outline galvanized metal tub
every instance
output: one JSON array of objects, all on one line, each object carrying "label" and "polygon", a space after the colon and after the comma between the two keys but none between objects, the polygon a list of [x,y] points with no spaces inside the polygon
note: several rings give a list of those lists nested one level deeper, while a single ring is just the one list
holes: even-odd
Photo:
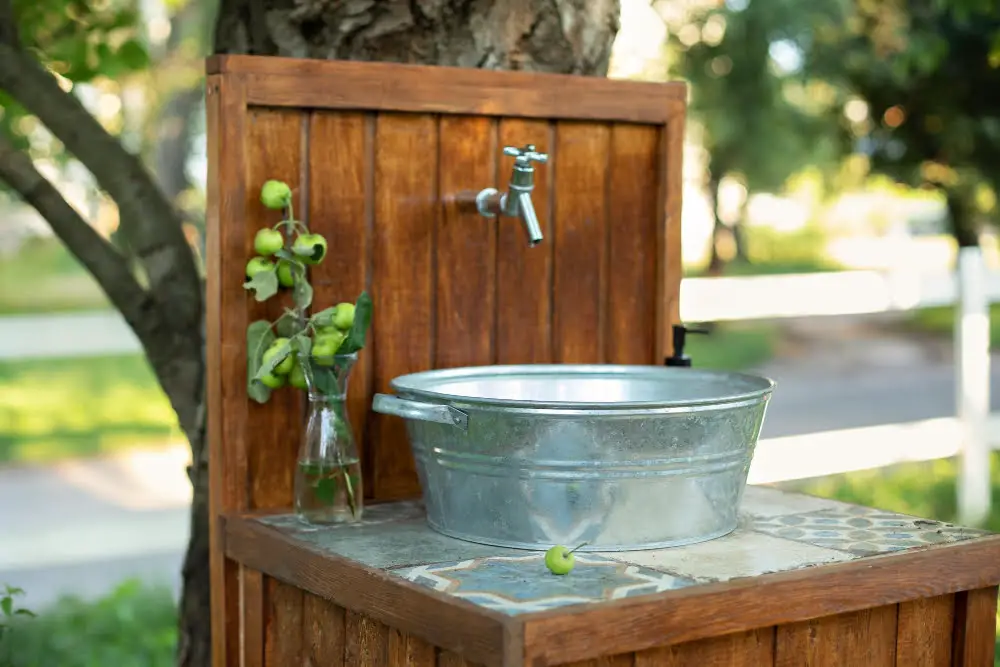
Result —
[{"label": "galvanized metal tub", "polygon": [[522,549],[544,549],[556,544],[574,546],[586,541],[583,551],[622,551],[676,546],[719,538],[735,529],[747,475],[774,383],[767,378],[737,373],[651,366],[557,365],[483,366],[430,371],[396,377],[390,384],[396,395],[376,394],[372,405],[375,412],[405,417],[430,526],[438,532],[467,541]]}]

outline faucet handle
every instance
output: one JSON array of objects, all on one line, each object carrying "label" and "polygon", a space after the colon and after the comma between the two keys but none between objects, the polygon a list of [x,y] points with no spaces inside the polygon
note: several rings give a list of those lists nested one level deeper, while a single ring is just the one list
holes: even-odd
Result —
[{"label": "faucet handle", "polygon": [[512,146],[505,146],[502,152],[506,155],[515,157],[518,164],[527,165],[533,162],[546,163],[548,160],[548,156],[546,153],[536,152],[534,144],[526,144],[523,148],[519,148]]}]

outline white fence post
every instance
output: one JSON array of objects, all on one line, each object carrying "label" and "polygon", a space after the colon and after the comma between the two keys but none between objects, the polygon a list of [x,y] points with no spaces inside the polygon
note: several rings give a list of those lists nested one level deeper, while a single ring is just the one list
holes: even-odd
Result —
[{"label": "white fence post", "polygon": [[955,359],[957,412],[963,435],[958,493],[958,503],[960,518],[965,525],[976,525],[989,515],[991,500],[990,473],[990,450],[986,428],[990,405],[989,304],[983,255],[979,247],[960,248],[958,256],[958,303],[955,320]]}]

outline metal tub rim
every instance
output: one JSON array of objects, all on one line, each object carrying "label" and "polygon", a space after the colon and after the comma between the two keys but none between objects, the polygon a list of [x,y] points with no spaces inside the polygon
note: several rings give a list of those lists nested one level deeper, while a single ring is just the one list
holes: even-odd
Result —
[{"label": "metal tub rim", "polygon": [[[664,414],[700,408],[722,408],[739,407],[768,400],[777,383],[763,376],[738,372],[653,366],[604,364],[522,364],[513,365],[471,366],[418,372],[396,377],[390,381],[390,389],[408,398],[488,410],[505,409],[535,413],[555,411],[571,416],[606,416],[637,411]],[[534,400],[464,395],[435,390],[438,386],[457,381],[509,378],[516,377],[549,376],[564,381],[575,379],[641,379],[662,381],[711,379],[718,382],[753,387],[742,391],[721,392],[717,395],[692,398],[594,402],[588,401]]]}]

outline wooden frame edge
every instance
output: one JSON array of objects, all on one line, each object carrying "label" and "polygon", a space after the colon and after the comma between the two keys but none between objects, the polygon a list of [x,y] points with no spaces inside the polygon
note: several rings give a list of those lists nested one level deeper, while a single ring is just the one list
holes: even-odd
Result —
[{"label": "wooden frame edge", "polygon": [[224,522],[226,555],[247,567],[326,599],[348,610],[355,611],[460,655],[473,662],[499,667],[520,667],[521,663],[507,661],[509,638],[522,636],[522,623],[518,620],[418,585],[379,569],[372,568],[346,558],[321,552],[257,521],[240,516],[228,516]]},{"label": "wooden frame edge", "polygon": [[[333,61],[316,59],[233,55],[214,55],[205,60],[208,75],[238,75],[246,77],[248,84],[248,102],[253,105],[312,108],[460,114],[654,124],[665,124],[676,107],[675,102],[686,103],[687,85],[684,81],[653,82],[572,75],[379,62]],[[461,98],[464,102],[449,105],[439,102],[443,98]],[[435,87],[435,83],[450,90],[442,95]]]},{"label": "wooden frame edge", "polygon": [[[967,542],[933,546],[908,552],[875,556],[819,567],[738,579],[623,600],[529,614],[524,617],[524,664],[554,665],[662,646],[855,611],[922,598],[993,587],[1000,583],[1000,534]],[[578,642],[582,633],[590,634],[600,632],[600,641]],[[942,564],[946,562],[953,575],[942,576]]]}]

